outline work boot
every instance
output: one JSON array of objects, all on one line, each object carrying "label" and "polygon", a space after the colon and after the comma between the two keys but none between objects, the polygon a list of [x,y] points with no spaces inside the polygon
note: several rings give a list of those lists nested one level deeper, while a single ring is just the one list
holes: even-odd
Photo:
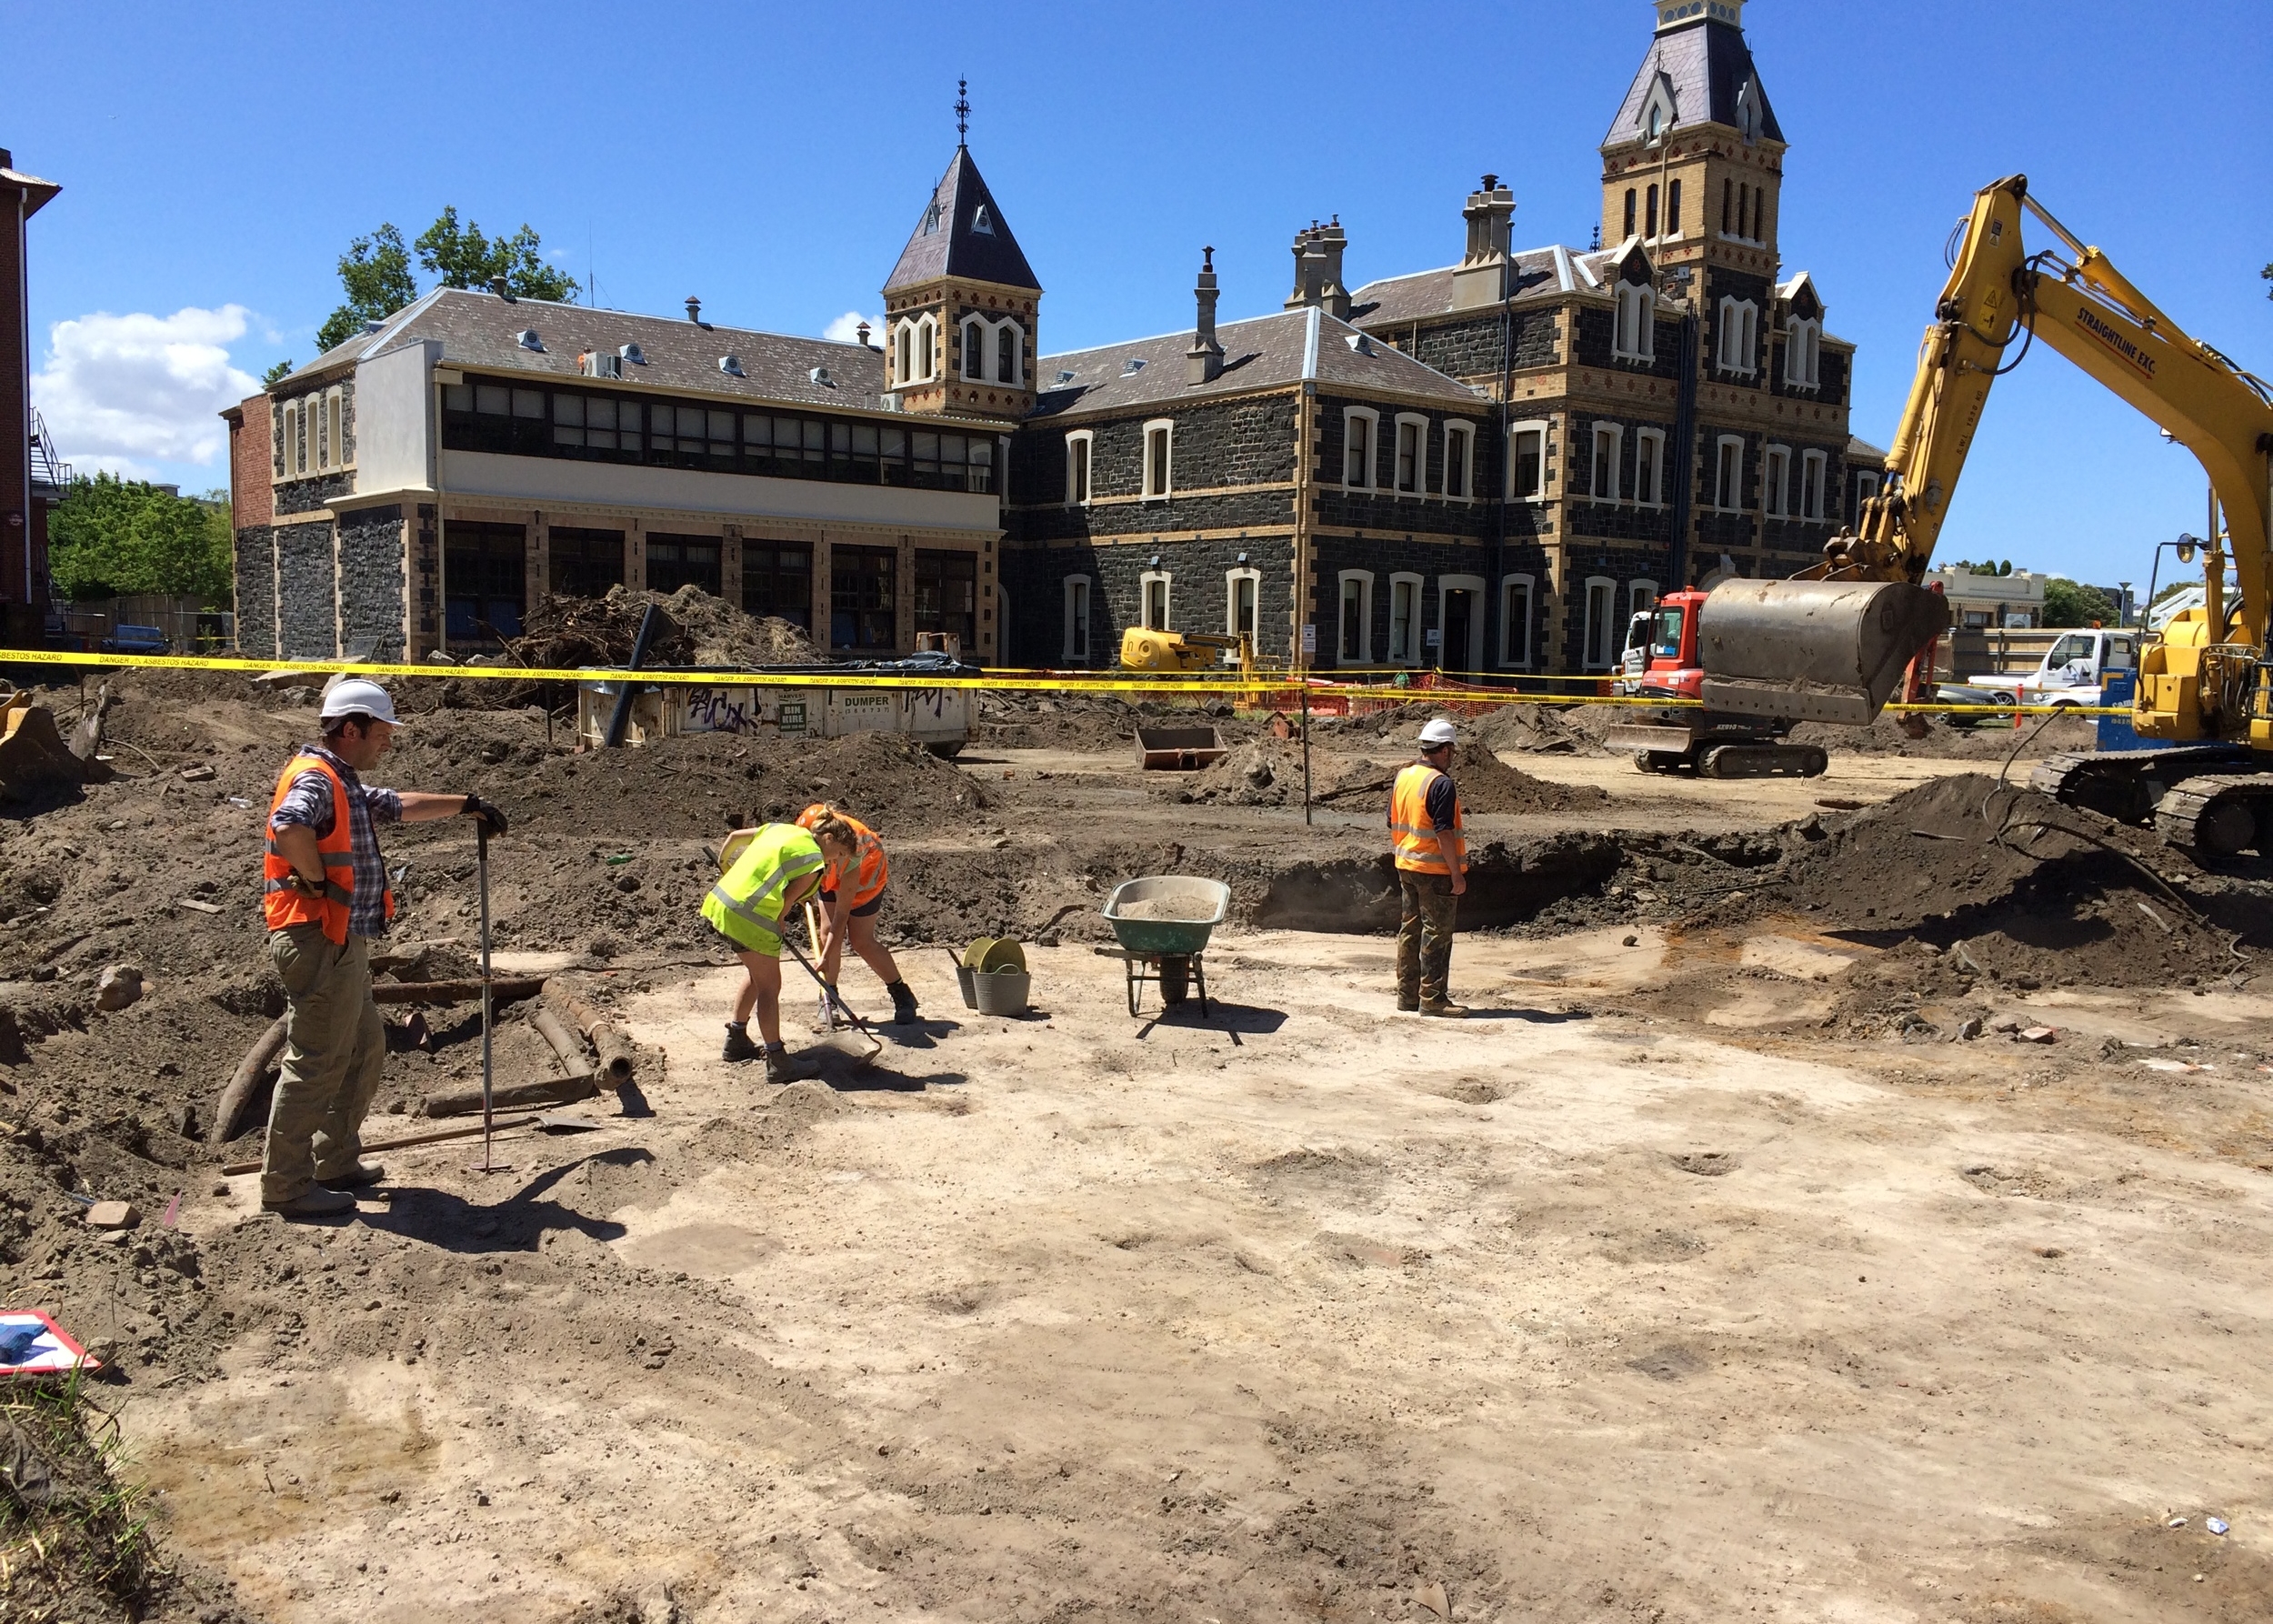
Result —
[{"label": "work boot", "polygon": [[1419,1012],[1421,1007],[1420,1000],[1417,992],[1401,990],[1397,994],[1396,1008],[1400,1012],[1410,1013]]},{"label": "work boot", "polygon": [[761,1051],[759,1046],[749,1038],[746,1023],[730,1022],[726,1024],[726,1034],[721,1058],[727,1062],[743,1062],[757,1058]]},{"label": "work boot", "polygon": [[903,979],[887,984],[886,989],[894,1007],[893,1024],[909,1025],[916,1023],[919,1018],[918,1003],[912,990]]},{"label": "work boot", "polygon": [[1448,1018],[1464,1018],[1470,1013],[1467,1008],[1444,998],[1423,1000],[1418,1008],[1424,1016]]},{"label": "work boot", "polygon": [[768,1084],[784,1085],[795,1080],[796,1074],[785,1046],[777,1043],[769,1043],[764,1046],[763,1053],[765,1064],[766,1078]]},{"label": "work boot", "polygon": [[355,1197],[346,1191],[315,1184],[294,1198],[281,1201],[263,1201],[264,1210],[279,1214],[287,1219],[295,1219],[335,1216],[355,1210],[356,1204]]},{"label": "work boot", "polygon": [[358,1162],[341,1173],[318,1173],[320,1184],[337,1189],[351,1189],[365,1188],[382,1182],[386,1177],[386,1168],[380,1164]]}]

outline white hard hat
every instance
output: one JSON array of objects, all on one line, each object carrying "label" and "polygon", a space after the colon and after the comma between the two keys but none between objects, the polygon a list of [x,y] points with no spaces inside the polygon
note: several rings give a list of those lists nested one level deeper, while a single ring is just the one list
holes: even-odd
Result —
[{"label": "white hard hat", "polygon": [[1426,748],[1452,744],[1456,737],[1454,725],[1450,720],[1440,717],[1428,721],[1421,727],[1418,737],[1421,745]]},{"label": "white hard hat", "polygon": [[349,677],[336,682],[326,690],[319,712],[320,717],[325,721],[359,714],[391,724],[397,720],[390,697],[379,683],[363,678]]}]

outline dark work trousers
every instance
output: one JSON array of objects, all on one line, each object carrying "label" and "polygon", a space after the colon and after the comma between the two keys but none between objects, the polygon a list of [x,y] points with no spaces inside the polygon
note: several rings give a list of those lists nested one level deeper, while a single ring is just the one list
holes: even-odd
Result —
[{"label": "dark work trousers", "polygon": [[1448,877],[1399,869],[1401,918],[1397,942],[1397,973],[1399,1001],[1443,1002],[1448,1000],[1448,976],[1457,903]]}]

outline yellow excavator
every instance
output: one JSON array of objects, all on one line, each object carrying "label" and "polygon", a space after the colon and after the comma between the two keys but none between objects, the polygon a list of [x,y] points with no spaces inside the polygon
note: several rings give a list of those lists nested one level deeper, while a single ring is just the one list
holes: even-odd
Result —
[{"label": "yellow excavator", "polygon": [[[2200,459],[2224,517],[2201,550],[2205,603],[2178,614],[2140,657],[2132,726],[2162,749],[2058,755],[2035,770],[2034,787],[2126,822],[2153,825],[2167,842],[2215,859],[2252,848],[2273,855],[2273,670],[2267,649],[2273,574],[2273,390],[2210,346],[2188,336],[2108,261],[2051,217],[2016,175],[1981,190],[1954,246],[1953,270],[1936,311],[1878,495],[1863,503],[1856,530],[1831,538],[1822,562],[1789,581],[1728,581],[1714,589],[1698,615],[1701,697],[1714,711],[1864,725],[1879,713],[1913,656],[1948,625],[1947,605],[1921,586],[1994,380],[2018,364],[2006,350],[2042,341],[2138,409]],[[2023,212],[2034,216],[2059,246],[2030,254],[2023,245]],[[2228,602],[2228,568],[2238,587]]]},{"label": "yellow excavator", "polygon": [[1255,668],[1252,638],[1247,634],[1217,634],[1158,630],[1136,626],[1125,631],[1120,648],[1120,665],[1125,669],[1153,672],[1193,673],[1219,667],[1224,653],[1236,651],[1242,677],[1252,677]]}]

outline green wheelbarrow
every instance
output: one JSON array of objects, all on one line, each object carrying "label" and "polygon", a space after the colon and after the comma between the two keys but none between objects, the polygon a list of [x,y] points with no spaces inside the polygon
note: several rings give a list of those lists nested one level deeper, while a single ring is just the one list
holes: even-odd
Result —
[{"label": "green wheelbarrow", "polygon": [[1170,876],[1133,879],[1117,885],[1102,910],[1118,942],[1126,970],[1128,1009],[1132,1017],[1140,1015],[1144,985],[1157,984],[1165,1007],[1179,1007],[1196,985],[1204,1017],[1209,1013],[1203,956],[1214,927],[1227,916],[1231,897],[1227,885],[1205,878]]}]

